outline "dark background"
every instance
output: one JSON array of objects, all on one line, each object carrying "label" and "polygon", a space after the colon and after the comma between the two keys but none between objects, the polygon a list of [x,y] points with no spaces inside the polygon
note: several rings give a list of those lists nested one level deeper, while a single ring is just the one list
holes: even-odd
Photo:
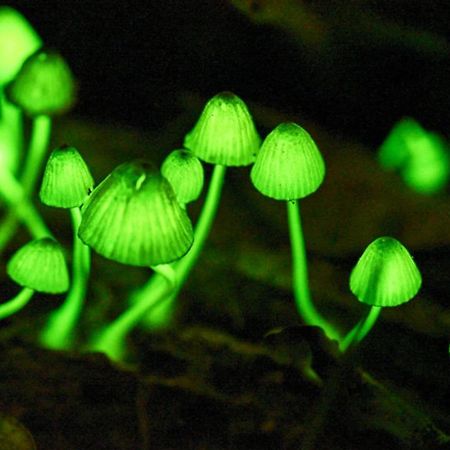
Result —
[{"label": "dark background", "polygon": [[[153,0],[148,2],[84,1],[34,1],[9,1],[9,5],[20,10],[39,32],[47,46],[58,49],[68,61],[79,81],[80,91],[75,114],[152,130],[177,116],[180,94],[192,91],[206,98],[222,90],[232,90],[246,100],[312,119],[338,134],[352,136],[372,147],[377,146],[395,121],[405,115],[413,116],[426,127],[447,135],[450,116],[449,58],[448,45],[450,13],[447,1],[342,1],[334,0],[297,3],[312,10],[330,27],[329,46],[320,52],[271,23],[257,24],[224,0]],[[433,48],[433,44],[426,50],[391,34],[398,28],[418,33],[419,39],[425,31],[444,43],[444,48]],[[355,17],[375,14],[379,30],[374,33],[358,29]],[[247,1],[258,14],[272,1]],[[388,33],[378,25],[387,24]]]}]

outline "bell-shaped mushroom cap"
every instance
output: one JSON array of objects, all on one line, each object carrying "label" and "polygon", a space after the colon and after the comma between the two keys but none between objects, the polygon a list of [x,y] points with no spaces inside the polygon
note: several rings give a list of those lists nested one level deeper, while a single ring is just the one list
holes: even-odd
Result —
[{"label": "bell-shaped mushroom cap", "polygon": [[30,116],[45,115],[50,116],[63,113],[73,105],[75,98],[75,84],[71,71],[63,58],[57,53],[44,50],[40,50],[32,55],[25,61],[14,80],[7,86],[6,93],[9,101],[15,104]]},{"label": "bell-shaped mushroom cap", "polygon": [[46,205],[63,208],[69,208],[78,207],[83,204],[94,185],[94,181],[86,164],[79,152],[73,147],[63,146],[54,150],[50,155],[44,172],[43,179],[39,195],[42,202]]},{"label": "bell-shaped mushroom cap", "polygon": [[139,160],[121,164],[94,190],[83,207],[79,235],[83,242],[103,256],[125,264],[140,266],[151,266],[171,262],[180,258],[188,251],[193,242],[193,231],[191,222],[185,211],[179,204],[170,184],[153,165],[144,161]]},{"label": "bell-shaped mushroom cap", "polygon": [[172,151],[165,159],[161,167],[161,174],[169,181],[173,188],[180,204],[184,205],[197,199],[200,195],[202,190],[204,179],[204,172],[203,167],[199,159],[189,150],[182,149]]},{"label": "bell-shaped mushroom cap", "polygon": [[421,285],[421,275],[415,263],[406,248],[397,240],[391,237],[380,237],[371,243],[365,250],[353,270],[350,277],[350,288],[354,295],[363,303],[381,307],[390,307],[399,305],[408,301],[416,295]]},{"label": "bell-shaped mushroom cap", "polygon": [[41,292],[55,294],[62,293],[68,290],[69,284],[69,277],[66,262],[62,248],[58,242],[51,238],[42,238],[31,241],[22,247],[12,256],[7,265],[7,272],[10,278],[20,285]]},{"label": "bell-shaped mushroom cap", "polygon": [[185,136],[184,146],[190,150],[200,159],[209,163],[228,166],[245,166],[250,164],[254,161],[260,145],[261,140],[257,132],[248,108],[240,98],[231,92],[221,92],[208,101],[198,121],[192,130]]},{"label": "bell-shaped mushroom cap", "polygon": [[4,85],[14,78],[25,60],[42,46],[41,40],[32,27],[22,15],[12,8],[3,5],[0,9],[0,85]]},{"label": "bell-shaped mushroom cap", "polygon": [[281,123],[264,140],[254,165],[251,171],[251,179],[256,189],[266,196],[279,200],[292,200],[305,197],[317,190],[324,178],[325,172],[325,165],[322,157],[315,143],[307,131],[295,123]]}]

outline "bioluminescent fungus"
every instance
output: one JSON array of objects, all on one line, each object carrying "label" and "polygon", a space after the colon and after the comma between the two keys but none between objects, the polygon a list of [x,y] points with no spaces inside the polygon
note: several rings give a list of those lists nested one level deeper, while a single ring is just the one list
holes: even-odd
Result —
[{"label": "bioluminescent fungus", "polygon": [[161,167],[161,174],[169,181],[173,188],[180,204],[184,206],[188,203],[197,200],[201,193],[204,181],[204,172],[203,167],[200,161],[190,150],[180,149],[171,152],[165,159]]},{"label": "bioluminescent fungus", "polygon": [[297,307],[300,314],[306,324],[318,326],[322,328],[328,337],[339,340],[339,333],[316,309],[312,301],[308,285],[307,261],[298,200],[307,196],[316,191],[323,181],[325,174],[325,165],[322,157],[314,141],[307,131],[295,123],[281,123],[266,138],[263,142],[251,172],[251,180],[258,191],[271,198],[286,201],[291,242],[293,269],[293,289]]},{"label": "bioluminescent fungus", "polygon": [[427,131],[416,121],[410,118],[404,118],[395,125],[379,148],[378,159],[381,165],[388,170],[398,170],[406,185],[416,192],[423,194],[434,194],[443,190],[450,180],[450,154],[448,146],[443,138],[434,133]]},{"label": "bioluminescent fungus", "polygon": [[86,293],[90,269],[90,248],[82,242],[78,236],[79,226],[81,222],[81,213],[80,209],[94,185],[94,181],[84,160],[76,148],[67,146],[63,146],[54,150],[51,154],[46,165],[39,195],[42,202],[47,205],[60,208],[70,209],[72,222],[73,234],[72,284],[66,298],[62,305],[56,310],[51,313],[47,323],[41,333],[40,340],[41,344],[49,348],[62,349],[68,349],[72,347],[74,341],[75,327],[81,314]]},{"label": "bioluminescent fungus", "polygon": [[[61,56],[57,53],[45,50],[39,50],[26,59],[16,76],[6,87],[6,92],[8,100],[20,108],[24,113],[32,118],[32,126],[29,147],[25,159],[24,166],[19,178],[23,187],[25,196],[29,198],[34,191],[46,154],[50,137],[52,116],[63,113],[73,105],[75,97],[75,83],[69,67]],[[0,252],[7,244],[17,228],[17,216],[14,210],[10,210],[0,227]]]},{"label": "bioluminescent fungus", "polygon": [[83,207],[79,235],[83,241],[104,257],[126,264],[147,267],[173,262],[186,254],[193,242],[193,230],[190,220],[185,211],[179,205],[172,187],[153,165],[145,161],[138,160],[120,165],[94,190]]},{"label": "bioluminescent fungus", "polygon": [[257,132],[250,113],[244,102],[237,96],[230,92],[222,92],[210,99],[205,106],[199,119],[194,127],[186,136],[184,140],[184,146],[189,149],[202,160],[211,164],[227,166],[245,166],[254,162],[261,140]]},{"label": "bioluminescent fungus", "polygon": [[367,304],[371,307],[367,317],[359,322],[348,334],[341,343],[341,350],[345,351],[351,346],[363,340],[375,323],[383,307],[394,307],[409,301],[416,295],[420,288],[422,280],[420,272],[408,251],[399,241],[391,237],[380,237],[372,242],[366,249],[351,272],[350,281],[350,289],[360,302]]},{"label": "bioluminescent fungus", "polygon": [[21,111],[15,106],[8,102],[3,94],[4,86],[14,78],[25,60],[42,46],[41,40],[33,28],[19,12],[7,6],[0,6],[0,13],[0,165],[15,175],[20,160],[23,141],[23,132]]},{"label": "bioluminescent fungus", "polygon": [[[159,298],[168,296],[174,286],[173,269],[168,264],[184,256],[192,246],[194,237],[191,222],[185,210],[179,204],[170,184],[153,165],[145,161],[139,160],[123,164],[114,170],[93,192],[83,208],[79,235],[83,241],[103,256],[126,264],[151,267],[162,275],[163,281],[152,293]],[[125,352],[125,337],[142,318],[143,314],[153,306],[153,300],[143,297],[137,301],[126,311],[102,331],[90,345],[91,350],[103,351],[114,359],[121,359]]]},{"label": "bioluminescent fungus", "polygon": [[52,294],[59,294],[67,291],[69,284],[69,280],[67,268],[63,251],[59,243],[51,238],[41,238],[43,239],[33,240],[22,247],[12,256],[7,265],[7,272],[10,278],[23,288],[16,297],[0,305],[0,319],[6,318],[22,309],[29,301],[35,291]]},{"label": "bioluminescent fungus", "polygon": [[[204,203],[195,228],[195,238],[194,243],[189,253],[174,265],[178,285],[166,302],[161,302],[159,306],[152,309],[150,314],[146,318],[145,325],[149,328],[159,327],[161,323],[162,311],[167,308],[166,318],[170,316],[172,308],[170,306],[198,258],[211,228],[219,204],[227,166],[243,166],[251,164],[254,160],[259,148],[261,140],[258,134],[250,113],[245,103],[237,96],[230,92],[223,92],[216,95],[207,102],[196,124],[184,139],[184,146],[201,160],[215,165],[213,171]],[[132,301],[141,298],[150,298],[156,285],[162,281],[158,278],[153,278],[141,289],[133,294]],[[151,318],[158,317],[157,321]]]}]

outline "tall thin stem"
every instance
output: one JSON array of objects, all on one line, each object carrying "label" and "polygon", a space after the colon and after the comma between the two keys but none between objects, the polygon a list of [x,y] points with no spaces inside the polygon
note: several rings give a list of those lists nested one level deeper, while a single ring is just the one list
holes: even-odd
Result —
[{"label": "tall thin stem", "polygon": [[320,327],[330,339],[340,340],[340,335],[336,328],[325,319],[317,310],[312,301],[309,288],[306,251],[298,201],[292,200],[287,202],[288,220],[292,254],[293,290],[295,300],[298,311],[300,315],[307,325],[311,325]]},{"label": "tall thin stem", "polygon": [[[38,178],[40,174],[49,143],[51,131],[51,118],[45,115],[41,115],[34,118],[32,126],[31,138],[23,172],[20,177],[21,182],[24,194],[23,201],[29,201],[35,189]],[[0,253],[1,253],[17,230],[18,224],[18,215],[17,208],[10,208],[8,213],[0,226]]]},{"label": "tall thin stem", "polygon": [[64,302],[61,307],[51,313],[47,323],[41,334],[40,339],[41,344],[48,348],[59,349],[69,349],[73,347],[75,335],[74,331],[82,312],[86,294],[90,268],[90,249],[78,237],[78,230],[81,220],[81,215],[80,208],[77,207],[70,210],[72,220],[73,234],[73,250],[72,273],[72,281],[70,289]]}]

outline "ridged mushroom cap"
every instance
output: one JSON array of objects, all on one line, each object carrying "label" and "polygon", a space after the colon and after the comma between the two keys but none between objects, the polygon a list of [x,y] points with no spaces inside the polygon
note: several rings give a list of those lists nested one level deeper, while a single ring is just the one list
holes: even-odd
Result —
[{"label": "ridged mushroom cap", "polygon": [[184,149],[179,149],[171,152],[162,163],[161,170],[162,175],[169,181],[173,188],[179,202],[183,205],[196,200],[200,195],[203,187],[204,179],[204,172],[203,167],[200,161],[191,151]]},{"label": "ridged mushroom cap", "polygon": [[92,192],[82,209],[82,219],[79,230],[79,236],[83,242],[105,257],[126,264],[140,266],[152,266],[171,262],[180,258],[188,251],[193,242],[193,228],[187,213],[179,204],[171,185],[152,164],[141,160],[136,160],[119,166]]},{"label": "ridged mushroom cap", "polygon": [[62,208],[72,208],[81,206],[94,186],[94,181],[84,160],[76,148],[67,146],[63,146],[54,150],[50,155],[46,165],[39,195],[42,202],[47,205]]},{"label": "ridged mushroom cap", "polygon": [[420,288],[422,280],[420,272],[408,251],[399,241],[391,237],[380,237],[371,243],[366,249],[355,266],[350,277],[350,288],[353,294],[363,303],[374,306],[385,307],[397,306],[408,301],[415,296]]},{"label": "ridged mushroom cap", "polygon": [[266,138],[263,142],[251,171],[251,179],[256,189],[266,196],[279,200],[291,200],[303,198],[317,190],[325,177],[325,165],[322,157],[315,143],[307,131],[295,123],[282,123],[275,128]]},{"label": "ridged mushroom cap", "polygon": [[6,93],[9,101],[13,103],[24,111],[27,115],[31,116],[46,115],[50,116],[60,114],[69,109],[73,104],[75,100],[75,84],[72,73],[64,59],[57,53],[45,50],[39,50],[26,59],[16,76],[6,88]]},{"label": "ridged mushroom cap", "polygon": [[250,164],[254,161],[260,145],[261,140],[256,130],[253,120],[245,103],[237,96],[230,92],[222,92],[210,99],[204,108],[195,126],[186,136],[184,142],[184,147],[190,150],[200,159],[209,163],[228,166],[245,166]]},{"label": "ridged mushroom cap", "polygon": [[43,238],[31,241],[22,247],[12,256],[7,265],[7,272],[10,278],[20,285],[41,292],[55,294],[62,293],[68,290],[69,284],[69,277],[65,258],[61,245],[55,240],[51,238]]}]

